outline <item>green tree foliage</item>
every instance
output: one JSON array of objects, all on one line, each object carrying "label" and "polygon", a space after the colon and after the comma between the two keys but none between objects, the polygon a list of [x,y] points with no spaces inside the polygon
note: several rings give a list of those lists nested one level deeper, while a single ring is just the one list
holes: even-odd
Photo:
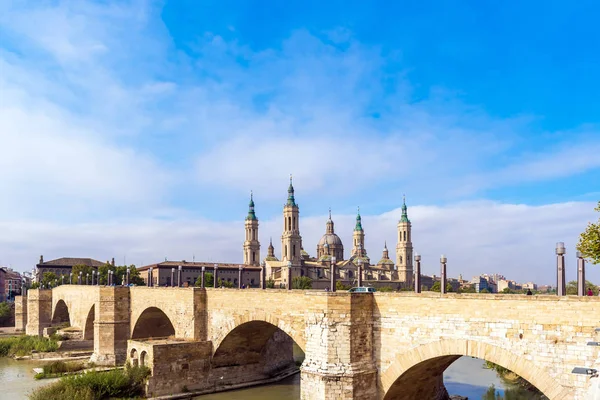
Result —
[{"label": "green tree foliage", "polygon": [[486,288],[482,288],[484,289],[481,289],[479,293],[490,293],[490,291]]},{"label": "green tree foliage", "polygon": [[3,303],[0,303],[0,326],[2,326],[9,321],[12,315],[12,309],[9,303],[5,302],[1,302]]},{"label": "green tree foliage", "polygon": [[[441,282],[439,281],[435,281],[432,286],[430,291],[439,292],[441,291]],[[447,282],[446,287],[446,292],[453,292],[453,289],[450,283]]]},{"label": "green tree foliage", "polygon": [[[577,250],[581,252],[585,258],[594,264],[600,264],[600,217],[596,223],[589,222],[585,231],[581,233],[579,241],[577,245]],[[594,211],[600,212],[600,200]]]},{"label": "green tree foliage", "polygon": [[[205,287],[213,287],[214,285],[214,277],[213,273],[211,273],[205,272]],[[201,275],[196,279],[195,286],[197,287],[201,287],[201,283],[202,279]]]},{"label": "green tree foliage", "polygon": [[308,277],[304,276],[297,276],[292,279],[292,288],[295,289],[300,289],[304,290],[311,289],[312,287],[312,281],[313,280]]},{"label": "green tree foliage", "polygon": [[395,289],[390,286],[383,286],[376,289],[376,290],[380,292],[393,292],[394,290]]},{"label": "green tree foliage", "polygon": [[48,272],[44,272],[40,281],[40,285],[46,288],[50,285],[52,285],[53,286],[58,277],[57,276],[54,272],[46,271]]},{"label": "green tree foliage", "polygon": [[[113,271],[113,280],[115,285],[123,285],[123,278],[126,277],[127,270],[127,266],[124,265],[120,266],[114,266],[110,263],[106,263],[98,268],[98,272],[99,280],[100,285],[108,285],[108,271]],[[130,272],[129,283],[141,286],[146,285],[135,265],[129,265]]]},{"label": "green tree foliage", "polygon": [[81,271],[82,280],[82,284],[86,284],[86,274],[89,274],[88,283],[89,284],[91,284],[92,278],[92,273],[95,269],[92,267],[84,265],[76,265],[72,267],[72,272],[71,283],[73,284],[77,284],[78,282],[78,277]]},{"label": "green tree foliage", "polygon": [[497,400],[498,397],[497,396],[496,390],[494,385],[492,384],[486,391],[483,395],[482,398],[482,400]]},{"label": "green tree foliage", "polygon": [[[569,281],[566,286],[566,291],[567,295],[577,295],[577,281]],[[596,295],[597,297],[599,288],[591,282],[586,280],[585,285],[584,291],[587,296],[587,294],[588,288],[591,288],[594,295],[595,297]]]},{"label": "green tree foliage", "polygon": [[272,279],[268,279],[266,282],[266,288],[270,289],[274,289],[275,287],[275,281]]},{"label": "green tree foliage", "polygon": [[231,281],[229,281],[219,278],[217,284],[218,282],[218,287],[231,288],[235,287],[234,286],[234,283]]},{"label": "green tree foliage", "polygon": [[339,291],[346,291],[350,289],[351,287],[352,286],[345,285],[339,281],[337,281],[336,284],[336,290]]}]

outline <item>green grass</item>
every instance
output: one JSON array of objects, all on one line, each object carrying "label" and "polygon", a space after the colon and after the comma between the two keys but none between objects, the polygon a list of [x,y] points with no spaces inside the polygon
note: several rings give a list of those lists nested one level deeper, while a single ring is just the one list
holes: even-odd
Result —
[{"label": "green grass", "polygon": [[42,338],[35,336],[17,336],[19,337],[0,338],[0,357],[13,356],[22,356],[30,354],[34,350],[38,352],[52,352],[58,350],[58,344],[56,338]]},{"label": "green grass", "polygon": [[144,384],[146,379],[150,372],[148,368],[144,367],[130,367],[128,364],[124,370],[113,370],[106,372],[91,372],[78,375],[72,375],[61,378],[59,381],[35,390],[30,396],[30,400],[57,400],[66,399],[89,400],[97,400],[113,398],[136,398],[144,395]]},{"label": "green grass", "polygon": [[35,375],[35,379],[43,379],[61,376],[66,373],[75,372],[82,370],[86,368],[85,364],[81,362],[72,362],[68,363],[61,361],[55,361],[50,363],[43,366],[43,372]]}]

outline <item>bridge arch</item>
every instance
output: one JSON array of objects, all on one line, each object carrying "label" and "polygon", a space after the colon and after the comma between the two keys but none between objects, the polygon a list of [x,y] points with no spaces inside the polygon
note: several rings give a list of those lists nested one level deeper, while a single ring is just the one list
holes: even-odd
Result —
[{"label": "bridge arch", "polygon": [[83,339],[86,340],[93,340],[94,338],[94,333],[95,311],[95,304],[93,304],[89,311],[87,316],[85,322],[83,333]]},{"label": "bridge arch", "polygon": [[260,314],[260,315],[248,313],[238,317],[235,320],[225,324],[224,328],[214,335],[213,344],[213,354],[215,354],[225,339],[237,332],[241,331],[237,329],[243,325],[242,329],[252,331],[258,328],[272,329],[272,333],[277,329],[281,330],[290,337],[303,352],[305,352],[306,343],[304,333],[293,328],[292,324],[283,319],[271,314]]},{"label": "bridge arch", "polygon": [[175,336],[175,329],[171,320],[164,311],[156,307],[148,307],[141,313],[133,325],[131,337],[133,339],[138,339],[153,338]]},{"label": "bridge arch", "polygon": [[70,316],[69,310],[64,300],[60,299],[57,302],[54,308],[52,316],[52,325],[60,325],[66,323],[70,326],[71,325]]},{"label": "bridge arch", "polygon": [[[380,377],[381,397],[385,400],[400,400],[416,398],[411,390],[419,390],[422,384],[431,385],[437,378],[442,379],[444,370],[457,359],[463,356],[469,356],[492,362],[510,370],[522,377],[534,386],[550,399],[559,399],[573,397],[571,391],[561,385],[541,367],[521,356],[515,354],[504,348],[487,343],[468,340],[444,339],[414,347],[407,351],[397,354],[393,362]],[[424,382],[424,376],[430,378],[428,382]]]}]

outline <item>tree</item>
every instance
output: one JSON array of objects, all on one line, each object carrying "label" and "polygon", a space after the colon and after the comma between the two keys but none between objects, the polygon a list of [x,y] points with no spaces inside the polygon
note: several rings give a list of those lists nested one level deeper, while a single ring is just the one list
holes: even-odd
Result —
[{"label": "tree", "polygon": [[[600,217],[597,223],[589,222],[585,231],[581,233],[579,241],[577,245],[577,250],[583,254],[584,258],[595,264],[600,264]],[[593,210],[600,212],[600,200],[597,207]]]},{"label": "tree", "polygon": [[11,318],[12,310],[12,309],[8,302],[1,302],[0,305],[0,326],[4,326],[5,323]]},{"label": "tree", "polygon": [[266,288],[270,289],[274,289],[275,287],[275,281],[272,279],[268,279],[266,282]]},{"label": "tree", "polygon": [[[214,275],[211,273],[205,273],[205,287],[213,287],[214,285]],[[201,274],[197,279],[195,283],[196,288],[197,287],[201,287],[202,278]]]},{"label": "tree", "polygon": [[220,278],[218,280],[218,287],[231,288],[235,287],[232,281],[228,281]]},{"label": "tree", "polygon": [[[432,286],[430,291],[439,292],[441,291],[441,282],[439,281],[435,281]],[[446,292],[453,292],[453,289],[450,283],[448,282],[447,281],[446,288]]]},{"label": "tree", "polygon": [[394,290],[395,289],[389,286],[382,286],[377,289],[377,291],[382,292],[393,292]]},{"label": "tree", "polygon": [[90,266],[84,265],[76,265],[72,267],[72,271],[71,284],[77,284],[78,282],[78,277],[81,271],[82,280],[82,284],[86,284],[86,274],[89,274],[88,283],[91,284],[92,276],[92,272],[95,269]]},{"label": "tree", "polygon": [[40,282],[40,285],[45,288],[46,288],[50,285],[54,285],[54,284],[57,279],[57,275],[53,272],[48,271],[43,273],[42,278]]},{"label": "tree", "polygon": [[297,276],[292,279],[292,289],[299,289],[304,290],[313,288],[312,287],[312,279],[306,276]]},{"label": "tree", "polygon": [[[569,295],[576,295],[578,294],[577,287],[577,281],[569,281],[566,286],[566,294]],[[586,280],[584,290],[584,294],[588,295],[587,294],[588,289],[592,289],[593,295],[597,297],[599,288],[595,285],[589,281]]]},{"label": "tree", "polygon": [[484,289],[481,289],[479,293],[492,293],[486,288],[482,288]]}]

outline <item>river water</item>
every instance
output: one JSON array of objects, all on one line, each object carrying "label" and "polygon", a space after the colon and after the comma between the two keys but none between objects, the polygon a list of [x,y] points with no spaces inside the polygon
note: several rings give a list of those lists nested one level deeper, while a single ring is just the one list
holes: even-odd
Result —
[{"label": "river water", "polygon": [[[492,370],[483,369],[483,360],[467,357],[462,357],[453,363],[446,371],[444,375],[444,381],[449,393],[466,396],[471,400],[479,400],[491,385],[495,386],[500,394],[503,394],[504,386],[503,382]],[[7,358],[0,358],[0,399],[9,399],[14,400],[27,399],[27,395],[35,388],[47,384],[49,380],[35,381],[32,369],[41,365],[39,361],[17,361]],[[300,398],[300,376],[298,374],[274,384],[201,396],[195,398],[199,400],[296,400]]]}]

